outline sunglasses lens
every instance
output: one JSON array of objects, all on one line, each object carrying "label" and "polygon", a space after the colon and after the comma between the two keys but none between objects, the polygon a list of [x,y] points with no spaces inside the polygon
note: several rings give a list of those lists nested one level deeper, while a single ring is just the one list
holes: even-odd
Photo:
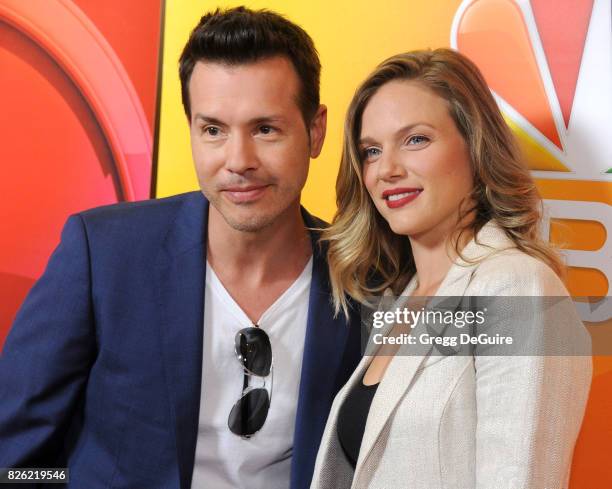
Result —
[{"label": "sunglasses lens", "polygon": [[262,388],[257,388],[250,391],[246,394],[233,406],[228,419],[228,426],[233,433],[240,436],[249,436],[260,430],[266,419],[270,404],[270,401],[267,390]]},{"label": "sunglasses lens", "polygon": [[241,356],[244,367],[250,372],[255,375],[264,377],[270,374],[270,370],[272,362],[272,351],[269,338],[265,331],[255,327],[249,327],[239,331],[236,336],[236,352]]}]

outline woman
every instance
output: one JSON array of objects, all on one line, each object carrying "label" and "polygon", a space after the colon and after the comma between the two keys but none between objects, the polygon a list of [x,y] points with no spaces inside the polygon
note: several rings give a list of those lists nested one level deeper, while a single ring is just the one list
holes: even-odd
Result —
[{"label": "woman", "polygon": [[[337,184],[338,212],[325,237],[329,243],[329,263],[336,310],[347,312],[346,293],[361,304],[382,293],[414,297],[427,296],[554,296],[569,297],[560,279],[564,267],[552,249],[537,237],[541,202],[529,173],[520,158],[513,137],[476,66],[462,55],[447,49],[400,54],[383,62],[357,90],[347,114],[343,155]],[[572,306],[551,322],[546,315],[528,314],[535,319],[529,333],[546,345],[554,339],[572,346],[575,355],[476,355],[433,356],[432,347],[397,347],[366,356],[334,402],[320,448],[311,488],[510,489],[549,489],[567,487],[572,454],[584,412],[591,378],[590,339]],[[512,321],[506,325],[492,324],[491,329],[517,329]],[[425,331],[420,323],[409,335]]]}]

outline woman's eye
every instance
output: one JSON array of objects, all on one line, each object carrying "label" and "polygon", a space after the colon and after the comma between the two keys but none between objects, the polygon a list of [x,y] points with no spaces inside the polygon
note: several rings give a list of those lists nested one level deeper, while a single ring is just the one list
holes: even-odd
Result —
[{"label": "woman's eye", "polygon": [[373,147],[368,147],[370,148],[365,148],[362,153],[365,160],[366,159],[367,160],[375,158],[381,154],[381,152],[379,148]]},{"label": "woman's eye", "polygon": [[429,141],[429,140],[430,139],[425,136],[421,135],[416,135],[409,137],[407,141],[407,144],[411,145],[415,145],[422,144]]}]

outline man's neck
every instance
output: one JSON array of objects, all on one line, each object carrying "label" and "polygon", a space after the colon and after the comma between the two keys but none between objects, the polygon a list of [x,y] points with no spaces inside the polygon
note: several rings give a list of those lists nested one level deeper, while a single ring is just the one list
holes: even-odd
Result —
[{"label": "man's neck", "polygon": [[261,315],[297,278],[304,269],[312,253],[312,244],[300,211],[299,202],[269,225],[255,232],[240,231],[230,227],[214,207],[210,206],[208,225],[207,260],[227,290],[254,323]]},{"label": "man's neck", "polygon": [[231,227],[214,207],[210,206],[208,225],[208,261],[214,268],[233,269],[239,270],[243,273],[249,271],[263,278],[274,275],[275,270],[286,267],[289,262],[297,261],[305,264],[312,252],[311,242],[302,217],[299,203],[288,209],[271,224],[255,232],[240,231]]}]

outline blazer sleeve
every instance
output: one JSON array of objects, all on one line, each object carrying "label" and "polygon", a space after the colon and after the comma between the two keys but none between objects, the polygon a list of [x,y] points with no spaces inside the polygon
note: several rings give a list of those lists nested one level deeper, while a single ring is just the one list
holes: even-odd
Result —
[{"label": "blazer sleeve", "polygon": [[[572,355],[490,356],[475,355],[477,416],[476,439],[476,488],[481,489],[567,489],[573,450],[580,428],[589,392],[592,370],[590,351],[590,338],[572,304],[568,302],[571,306],[564,311],[561,318],[552,314],[540,315],[529,325],[537,330],[537,339],[544,343],[571,341],[577,354]],[[555,274],[545,265],[535,261],[530,265],[504,266],[495,270],[506,277],[501,281],[487,284],[488,295],[556,296],[567,296],[567,291]]]},{"label": "blazer sleeve", "polygon": [[96,350],[96,345],[91,296],[89,254],[85,228],[81,217],[77,215],[69,218],[62,232],[61,242],[52,255],[44,273],[31,290],[16,316],[0,357],[0,467],[36,467],[53,466],[62,450],[66,433],[75,413],[75,408],[82,394]]}]

